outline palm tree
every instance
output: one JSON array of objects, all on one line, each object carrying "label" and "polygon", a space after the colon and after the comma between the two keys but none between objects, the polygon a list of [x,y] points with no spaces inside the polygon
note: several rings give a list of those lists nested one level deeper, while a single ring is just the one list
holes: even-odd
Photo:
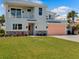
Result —
[{"label": "palm tree", "polygon": [[76,12],[74,11],[72,11],[67,14],[67,18],[70,19],[71,17],[72,23],[73,21],[74,23],[75,17],[78,17]]},{"label": "palm tree", "polygon": [[68,22],[71,26],[69,27],[73,30],[71,30],[73,35],[74,33],[74,25],[75,17],[78,17],[76,12],[74,11],[72,11],[68,13],[67,16]]}]

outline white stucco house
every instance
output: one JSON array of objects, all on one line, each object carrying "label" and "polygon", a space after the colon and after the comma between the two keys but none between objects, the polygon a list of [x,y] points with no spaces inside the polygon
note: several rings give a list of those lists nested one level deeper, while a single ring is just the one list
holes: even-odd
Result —
[{"label": "white stucco house", "polygon": [[55,18],[55,13],[48,12],[47,10],[47,6],[42,4],[39,4],[35,3],[22,0],[6,0],[4,1],[5,9],[5,19],[6,29],[5,30],[7,35],[19,35],[17,34],[22,35],[48,35],[48,27],[49,29],[48,25],[52,20],[52,23]]}]

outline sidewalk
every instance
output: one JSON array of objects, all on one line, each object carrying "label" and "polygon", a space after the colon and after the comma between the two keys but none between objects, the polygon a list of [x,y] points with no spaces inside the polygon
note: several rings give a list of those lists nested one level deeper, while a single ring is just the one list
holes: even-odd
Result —
[{"label": "sidewalk", "polygon": [[63,39],[72,41],[79,42],[79,35],[63,35],[61,36],[52,36],[54,37]]}]

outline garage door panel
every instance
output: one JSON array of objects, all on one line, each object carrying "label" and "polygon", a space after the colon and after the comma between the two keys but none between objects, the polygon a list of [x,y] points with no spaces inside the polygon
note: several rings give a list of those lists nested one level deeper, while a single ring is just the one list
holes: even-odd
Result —
[{"label": "garage door panel", "polygon": [[65,28],[66,28],[65,24],[49,24],[48,27],[48,34],[51,35],[61,35],[65,34]]}]

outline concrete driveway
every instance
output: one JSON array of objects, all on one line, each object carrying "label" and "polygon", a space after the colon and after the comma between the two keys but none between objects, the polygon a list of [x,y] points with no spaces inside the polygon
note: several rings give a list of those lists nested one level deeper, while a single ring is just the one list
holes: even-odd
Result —
[{"label": "concrete driveway", "polygon": [[54,37],[63,39],[72,41],[79,42],[79,35],[63,35],[61,36],[52,36]]}]

